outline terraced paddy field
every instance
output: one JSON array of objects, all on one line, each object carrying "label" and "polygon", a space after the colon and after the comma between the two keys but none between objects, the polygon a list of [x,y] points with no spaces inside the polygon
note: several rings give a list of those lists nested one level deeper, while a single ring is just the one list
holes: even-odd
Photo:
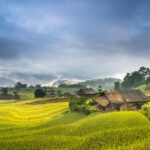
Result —
[{"label": "terraced paddy field", "polygon": [[74,150],[86,150],[90,149],[107,150],[150,150],[150,121],[144,116],[139,112],[127,111],[129,112],[115,112],[102,114],[100,113],[96,113],[88,116],[78,113],[70,113],[68,110],[68,102],[63,101],[58,103],[40,103],[33,106],[33,102],[41,101],[41,100],[33,100],[28,100],[20,102],[12,101],[0,101],[0,150],[51,150],[55,149]]}]

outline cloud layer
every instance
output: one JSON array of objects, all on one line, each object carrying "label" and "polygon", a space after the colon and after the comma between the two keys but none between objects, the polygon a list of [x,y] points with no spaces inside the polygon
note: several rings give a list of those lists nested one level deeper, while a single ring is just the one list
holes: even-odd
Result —
[{"label": "cloud layer", "polygon": [[149,43],[150,35],[150,12],[149,8],[150,4],[149,0],[113,0],[115,1],[109,0],[81,0],[62,0],[54,1],[42,0],[44,1],[36,0],[0,0],[0,49],[0,68],[6,70],[13,72],[50,73],[66,73],[75,76],[99,77],[108,76],[113,76],[131,71],[143,65],[149,67],[150,63],[149,59],[150,53],[150,41]]}]

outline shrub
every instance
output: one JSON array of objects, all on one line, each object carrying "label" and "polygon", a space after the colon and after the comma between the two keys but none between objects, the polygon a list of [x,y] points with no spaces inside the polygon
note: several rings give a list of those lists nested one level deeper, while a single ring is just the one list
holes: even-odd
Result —
[{"label": "shrub", "polygon": [[8,95],[8,88],[2,88],[1,90],[3,95]]},{"label": "shrub", "polygon": [[76,99],[72,99],[69,104],[69,107],[72,112],[75,111],[77,111],[78,104]]},{"label": "shrub", "polygon": [[35,98],[42,98],[46,96],[45,90],[44,92],[42,89],[36,89],[34,94],[35,96]]},{"label": "shrub", "polygon": [[71,112],[75,111],[84,113],[88,115],[89,114],[95,111],[96,111],[96,107],[95,106],[91,106],[91,100],[87,100],[87,98],[83,97],[79,97],[81,98],[74,98],[70,101],[69,106],[69,107],[71,111]]},{"label": "shrub", "polygon": [[148,103],[142,106],[142,113],[147,117],[148,117],[149,120],[150,118],[150,103]]},{"label": "shrub", "polygon": [[91,113],[96,111],[96,107],[95,106],[91,106],[87,104],[82,104],[84,105],[78,105],[78,111],[81,112],[82,112],[88,115],[91,114]]}]

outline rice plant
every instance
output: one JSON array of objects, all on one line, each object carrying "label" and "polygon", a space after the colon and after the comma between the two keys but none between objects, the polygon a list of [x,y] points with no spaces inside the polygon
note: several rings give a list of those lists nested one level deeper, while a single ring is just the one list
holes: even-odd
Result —
[{"label": "rice plant", "polygon": [[39,101],[39,100],[34,99],[20,102],[12,101],[0,101],[0,150],[39,150],[68,149],[77,150],[75,149],[84,150],[90,149],[113,150],[131,150],[135,149],[142,150],[149,150],[150,148],[149,144],[150,142],[150,121],[143,115],[139,112],[129,111],[123,112],[101,113],[94,113],[88,116],[83,114],[77,113],[73,113],[69,112],[68,106],[68,102],[52,103],[42,104],[38,104],[38,102],[35,106],[32,102]]}]

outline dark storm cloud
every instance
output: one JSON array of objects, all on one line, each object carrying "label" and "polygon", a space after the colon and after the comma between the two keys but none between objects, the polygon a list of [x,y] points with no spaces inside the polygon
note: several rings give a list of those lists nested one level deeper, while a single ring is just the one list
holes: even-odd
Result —
[{"label": "dark storm cloud", "polygon": [[13,41],[13,38],[12,40],[8,39],[0,38],[0,56],[1,60],[3,57],[4,59],[17,58],[19,55],[21,51],[22,53],[23,47],[26,45],[23,43],[21,43],[17,41]]},{"label": "dark storm cloud", "polygon": [[[108,75],[127,72],[143,65],[150,66],[148,59],[150,55],[150,46],[149,42],[150,36],[150,1],[148,0],[81,0],[62,0],[54,1],[42,0],[44,1],[36,0],[0,0],[0,58],[8,61],[7,65],[12,64],[9,58],[17,60],[14,63],[19,71],[22,66],[28,66],[24,68],[34,71],[38,70],[70,72],[91,72],[91,74]],[[101,67],[94,64],[101,64],[101,62],[105,62]],[[122,66],[129,66],[123,69]]]}]

